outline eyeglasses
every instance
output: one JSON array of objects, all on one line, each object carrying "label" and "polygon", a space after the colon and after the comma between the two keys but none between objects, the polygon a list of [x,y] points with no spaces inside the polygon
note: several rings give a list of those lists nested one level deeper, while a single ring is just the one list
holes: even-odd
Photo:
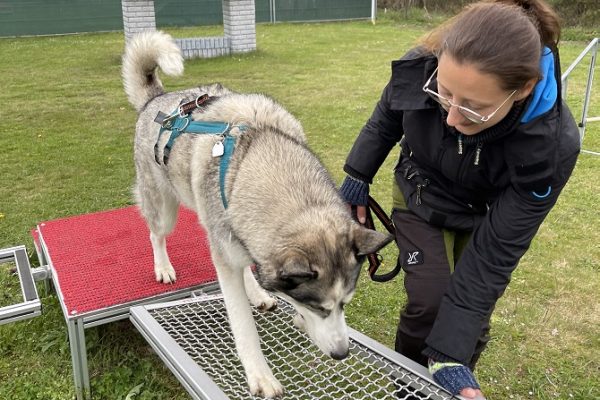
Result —
[{"label": "eyeglasses", "polygon": [[518,90],[514,90],[500,105],[497,109],[487,116],[483,116],[476,112],[466,107],[456,104],[449,99],[428,88],[433,78],[439,69],[437,67],[425,84],[422,90],[428,94],[432,99],[441,104],[444,108],[448,109],[451,107],[455,107],[461,115],[470,121],[476,124],[482,124],[490,120]]}]

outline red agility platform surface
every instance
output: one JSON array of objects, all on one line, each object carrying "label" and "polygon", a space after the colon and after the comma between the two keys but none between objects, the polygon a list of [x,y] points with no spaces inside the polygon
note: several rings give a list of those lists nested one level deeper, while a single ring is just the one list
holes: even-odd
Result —
[{"label": "red agility platform surface", "polygon": [[36,235],[45,247],[46,255],[55,273],[68,315],[75,316],[166,294],[216,281],[216,274],[211,259],[206,234],[199,224],[197,215],[181,207],[175,229],[167,239],[168,254],[177,274],[177,281],[172,284],[157,283],[155,279],[152,250],[149,237],[149,231],[136,206],[54,220],[38,224]]}]

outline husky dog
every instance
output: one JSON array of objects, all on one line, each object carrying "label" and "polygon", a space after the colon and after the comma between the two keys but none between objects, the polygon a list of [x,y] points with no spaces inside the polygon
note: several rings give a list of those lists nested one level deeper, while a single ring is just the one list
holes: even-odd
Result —
[{"label": "husky dog", "polygon": [[[140,210],[149,227],[157,282],[175,282],[176,274],[167,254],[165,239],[174,226],[179,203],[195,211],[206,231],[236,346],[252,394],[273,397],[283,394],[283,387],[274,376],[263,355],[249,304],[267,310],[277,303],[264,289],[278,294],[291,303],[298,312],[295,321],[324,353],[335,359],[343,359],[349,353],[349,341],[343,308],[352,298],[362,262],[366,254],[377,251],[392,240],[391,236],[364,228],[353,220],[332,179],[316,156],[308,149],[301,124],[280,105],[266,95],[234,93],[217,83],[166,94],[157,73],[158,68],[168,75],[180,75],[183,71],[183,61],[180,50],[171,37],[161,32],[146,32],[134,37],[126,47],[122,69],[125,91],[129,100],[138,112],[134,148],[136,174],[135,191]],[[154,121],[159,113],[169,114],[184,102],[205,94],[212,100],[189,115],[192,121],[224,122],[230,125],[227,134],[235,139],[235,147],[225,172],[221,166],[222,152],[216,151],[225,135],[183,133],[174,140],[165,163],[165,151],[171,132],[158,133],[162,125]],[[256,264],[256,278],[251,269]]]}]

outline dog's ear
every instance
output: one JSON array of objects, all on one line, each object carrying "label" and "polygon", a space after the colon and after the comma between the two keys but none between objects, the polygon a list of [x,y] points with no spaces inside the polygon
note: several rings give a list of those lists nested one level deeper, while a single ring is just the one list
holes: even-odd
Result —
[{"label": "dog's ear", "polygon": [[278,278],[285,283],[285,286],[289,289],[309,280],[317,278],[318,274],[316,271],[311,270],[309,262],[306,257],[299,255],[295,255],[287,257],[278,273]]},{"label": "dog's ear", "polygon": [[372,230],[359,225],[355,225],[354,230],[354,244],[357,251],[357,255],[361,256],[364,255],[376,252],[388,244],[394,239],[393,235]]}]

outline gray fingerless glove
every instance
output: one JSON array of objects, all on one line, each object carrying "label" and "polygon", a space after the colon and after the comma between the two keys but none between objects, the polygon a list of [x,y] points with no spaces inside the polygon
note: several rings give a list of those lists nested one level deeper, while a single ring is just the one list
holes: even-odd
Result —
[{"label": "gray fingerless glove", "polygon": [[369,188],[369,184],[363,181],[356,178],[350,176],[346,176],[340,188],[340,193],[347,203],[354,205],[366,206],[368,203]]}]

